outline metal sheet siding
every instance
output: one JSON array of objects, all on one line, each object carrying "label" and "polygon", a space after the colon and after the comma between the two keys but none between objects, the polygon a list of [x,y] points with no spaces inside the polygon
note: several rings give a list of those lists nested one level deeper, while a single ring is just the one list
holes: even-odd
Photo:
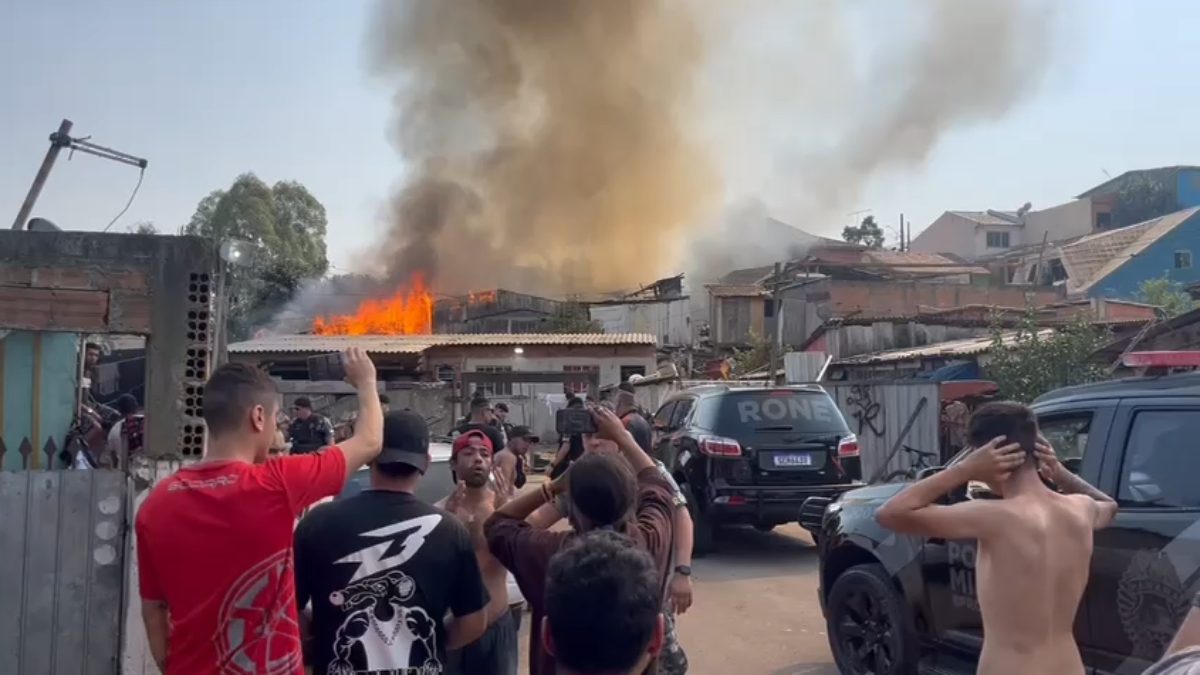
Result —
[{"label": "metal sheet siding", "polygon": [[[886,457],[897,443],[928,452],[940,452],[939,422],[940,418],[939,384],[922,382],[856,382],[844,384],[823,383],[823,387],[834,397],[848,424],[859,440],[864,480],[909,467],[908,455],[901,450],[889,462]],[[920,405],[922,398],[926,401],[908,432],[900,442],[901,433]]]},{"label": "metal sheet siding", "polygon": [[0,568],[5,571],[0,577],[0,673],[44,673],[48,675],[112,675],[118,672],[121,637],[121,614],[124,586],[126,478],[119,470],[0,472]]}]

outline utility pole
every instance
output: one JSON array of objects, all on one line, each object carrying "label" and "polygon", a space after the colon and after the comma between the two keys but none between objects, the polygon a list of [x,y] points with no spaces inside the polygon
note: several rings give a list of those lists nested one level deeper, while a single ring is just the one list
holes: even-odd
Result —
[{"label": "utility pole", "polygon": [[51,145],[23,203],[12,226],[14,230],[23,230],[27,221],[45,184],[58,156],[63,148],[69,148],[72,152],[77,151],[137,167],[144,171],[148,165],[148,160],[89,142],[89,137],[76,139],[68,135],[74,125],[71,120],[63,119],[57,131],[51,134],[49,138]]},{"label": "utility pole", "polygon": [[25,223],[28,219],[53,166],[62,148],[67,147],[70,143],[69,133],[73,125],[72,121],[63,119],[57,131],[51,134],[49,138],[51,145],[20,208],[17,216],[12,226],[14,230],[24,229]]},{"label": "utility pole", "polygon": [[769,300],[772,304],[772,314],[775,320],[775,335],[770,339],[769,360],[769,381],[773,384],[777,384],[777,373],[782,350],[782,299],[780,298],[781,288],[783,284],[783,264],[777,261],[774,265],[774,271],[771,294]]}]

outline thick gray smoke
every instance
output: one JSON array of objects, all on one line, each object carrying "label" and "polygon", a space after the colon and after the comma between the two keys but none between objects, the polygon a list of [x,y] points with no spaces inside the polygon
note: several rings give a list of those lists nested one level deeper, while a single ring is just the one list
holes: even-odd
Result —
[{"label": "thick gray smoke", "polygon": [[678,245],[688,226],[702,218],[720,192],[712,162],[689,136],[692,85],[705,53],[688,3],[665,0],[408,0],[382,0],[377,4],[368,41],[373,72],[396,86],[393,142],[408,165],[409,178],[391,199],[388,236],[379,252],[391,278],[402,281],[418,270],[441,292],[500,286],[551,293],[626,286],[656,272],[638,264],[646,252]]},{"label": "thick gray smoke", "polygon": [[440,292],[500,286],[546,293],[611,290],[687,270],[694,287],[737,265],[765,264],[796,247],[754,237],[744,225],[755,209],[729,205],[760,204],[763,211],[810,233],[836,236],[870,180],[922,164],[948,131],[1003,117],[1038,87],[1051,61],[1051,3],[1047,0],[864,0],[860,2],[768,0],[379,0],[368,37],[371,72],[395,89],[392,139],[408,170],[387,211],[387,234],[375,251],[395,282],[422,271]]}]

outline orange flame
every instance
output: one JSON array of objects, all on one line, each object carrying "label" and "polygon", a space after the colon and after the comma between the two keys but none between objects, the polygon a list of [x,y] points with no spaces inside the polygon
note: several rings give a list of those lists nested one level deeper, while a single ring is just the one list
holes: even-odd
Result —
[{"label": "orange flame", "polygon": [[354,314],[327,317],[318,317],[313,321],[312,333],[320,335],[403,335],[430,334],[432,330],[432,318],[434,299],[420,275],[413,275],[408,289],[402,288],[389,298],[362,301]]}]

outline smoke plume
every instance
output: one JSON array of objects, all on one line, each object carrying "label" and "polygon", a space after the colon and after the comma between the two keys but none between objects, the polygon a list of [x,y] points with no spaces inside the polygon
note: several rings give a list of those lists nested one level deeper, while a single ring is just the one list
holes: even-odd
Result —
[{"label": "smoke plume", "polygon": [[609,290],[688,270],[693,285],[727,271],[726,264],[761,265],[812,244],[812,237],[755,243],[741,224],[756,211],[732,205],[761,204],[761,211],[816,235],[836,235],[872,180],[921,165],[949,131],[1004,116],[1038,87],[1050,63],[1051,9],[1049,0],[866,0],[862,2],[769,0],[379,0],[367,39],[372,73],[395,90],[392,139],[408,171],[386,210],[387,233],[375,251],[394,282],[420,270],[442,292],[501,286],[545,294]]},{"label": "smoke plume", "polygon": [[409,0],[380,0],[368,39],[373,74],[396,83],[393,141],[408,165],[409,178],[391,199],[386,240],[380,252],[391,278],[403,280],[414,271],[423,271],[439,291],[501,286],[550,293],[618,287],[644,280],[661,261],[672,266],[685,229],[711,208],[720,188],[710,157],[689,135],[692,84],[705,55],[699,31],[686,4],[667,0]]}]

